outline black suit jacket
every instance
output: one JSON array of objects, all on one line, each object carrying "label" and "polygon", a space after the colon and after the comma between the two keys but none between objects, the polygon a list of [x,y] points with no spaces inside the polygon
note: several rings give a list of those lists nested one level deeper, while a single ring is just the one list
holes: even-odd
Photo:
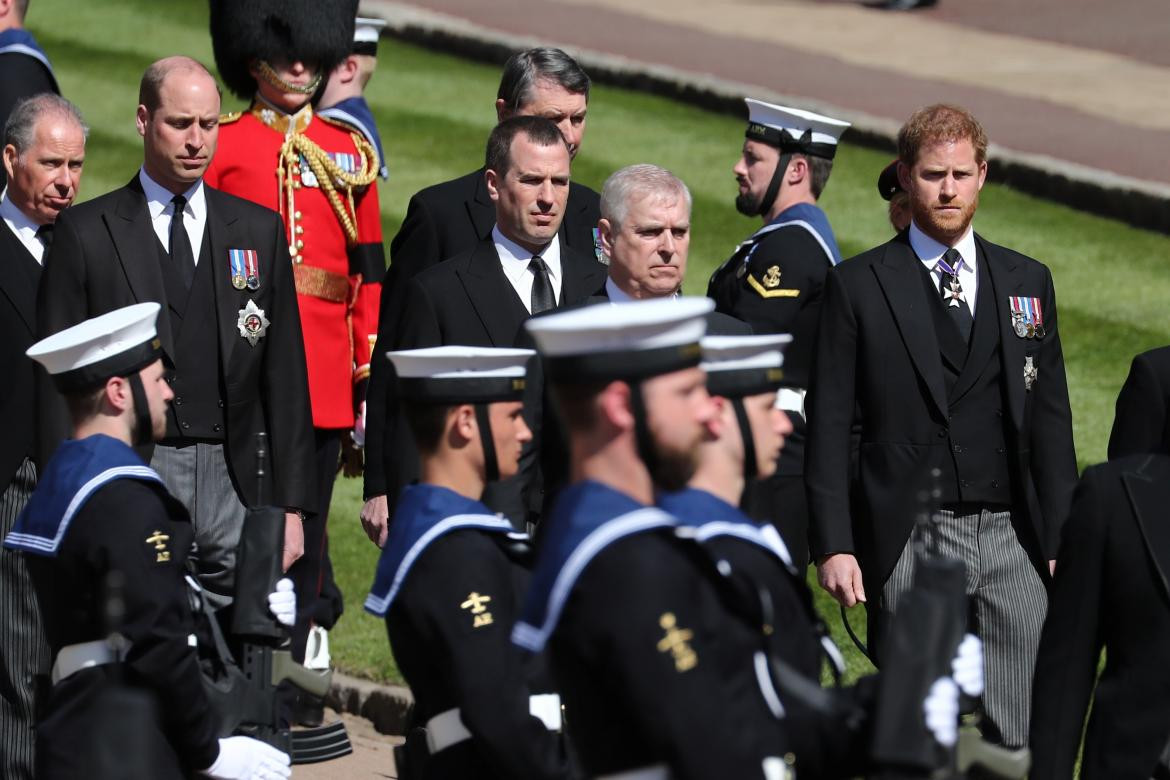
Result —
[{"label": "black suit jacket", "polygon": [[[0,53],[0,129],[4,126],[16,102],[21,99],[44,92],[59,93],[58,85],[51,71],[37,58],[18,52]],[[7,184],[6,170],[0,164],[0,190]]]},{"label": "black suit jacket", "polygon": [[[916,496],[932,466],[946,456],[949,411],[942,363],[921,266],[905,234],[835,267],[828,273],[808,405],[809,427],[806,473],[811,520],[810,547],[814,560],[830,553],[847,552],[858,554],[868,590],[875,593],[888,575],[910,535],[916,512]],[[1013,497],[1021,540],[1044,577],[1048,577],[1044,560],[1054,557],[1077,477],[1070,410],[1051,274],[1041,263],[975,236],[991,283],[978,289],[979,300],[991,295],[995,306],[1007,421],[1007,455],[1017,493]],[[1047,334],[1041,339],[1021,339],[1014,334],[1007,298],[1012,295],[1040,298]],[[850,433],[856,405],[861,416],[858,472],[860,500],[852,512],[850,504]],[[1039,373],[1030,391],[1025,389],[1024,369],[1030,357]],[[994,340],[981,347],[992,352]]]},{"label": "black suit jacket", "polygon": [[6,490],[25,456],[31,457],[40,469],[44,467],[65,427],[66,421],[61,401],[43,369],[24,354],[36,340],[36,297],[41,267],[7,225],[0,222],[0,335],[0,370],[4,374],[3,390],[0,394],[0,421],[4,434],[0,439],[0,495]]},{"label": "black suit jacket", "polygon": [[[502,348],[532,345],[522,326],[529,315],[504,273],[494,245],[489,238],[470,250],[417,275],[408,284],[407,306],[400,336],[393,349],[411,349],[455,344],[459,345]],[[543,384],[538,361],[531,361],[525,399],[525,417],[534,434],[522,457],[520,481],[502,491],[499,503],[488,496],[489,506],[518,520],[517,514],[538,512],[543,500],[539,493],[541,479],[537,470],[544,417]],[[404,419],[398,413],[394,393],[389,393],[384,440],[395,442],[395,457],[382,460],[383,474],[391,507],[401,488],[417,477],[417,455]],[[561,290],[559,308],[582,303],[604,282],[606,270],[591,257],[561,246]]]},{"label": "black suit jacket", "polygon": [[[367,398],[383,400],[367,403],[366,477],[364,493],[367,498],[387,492],[381,477],[385,467],[382,432],[386,425],[384,410],[387,401],[389,364],[383,355],[401,341],[400,328],[405,327],[404,312],[408,307],[409,281],[419,273],[457,255],[471,251],[481,242],[489,239],[496,220],[495,207],[488,194],[482,168],[458,178],[425,188],[411,197],[403,223],[390,246],[391,262],[383,282],[377,343],[379,347],[371,362],[371,375]],[[562,249],[568,247],[582,254],[595,257],[593,232],[600,218],[599,195],[586,186],[573,182],[570,186],[565,215],[559,232]]]},{"label": "black suit jacket", "polygon": [[[276,212],[206,186],[207,225],[220,354],[218,374],[225,410],[227,463],[237,492],[248,506],[257,506],[256,433],[266,431],[270,439],[266,504],[308,510],[316,507],[314,446],[302,335],[284,227]],[[164,306],[157,323],[164,352],[173,366],[174,340],[155,233],[149,218],[145,199],[137,174],[127,186],[66,210],[58,220],[52,250],[48,253],[38,297],[38,332],[46,335],[107,311],[142,301],[156,301]],[[231,283],[228,249],[255,249],[259,257],[259,290],[236,290]],[[252,299],[271,323],[255,347],[239,335],[239,312]]]},{"label": "black suit jacket", "polygon": [[1111,460],[1134,454],[1158,452],[1170,455],[1170,346],[1153,349],[1138,355],[1133,360],[1129,374],[1117,398],[1115,416],[1108,447],[1108,456]]},{"label": "black suit jacket", "polygon": [[[1170,456],[1143,453],[1087,469],[1076,492],[1071,514],[1065,527],[1036,665],[1031,733],[1032,780],[1066,780],[1072,776],[1090,696],[1094,697],[1087,729],[1080,775],[1083,780],[1147,780],[1170,736],[1170,667],[1165,663],[1170,644]],[[1106,651],[1106,666],[1097,680],[1098,663],[1102,648]]]}]

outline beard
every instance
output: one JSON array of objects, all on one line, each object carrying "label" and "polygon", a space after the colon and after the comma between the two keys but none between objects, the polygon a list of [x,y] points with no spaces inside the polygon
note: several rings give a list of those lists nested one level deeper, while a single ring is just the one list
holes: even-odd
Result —
[{"label": "beard", "polygon": [[951,202],[959,207],[959,212],[939,212],[931,207],[935,204],[924,204],[911,200],[911,209],[914,222],[927,234],[945,243],[950,243],[962,237],[966,232],[972,221],[978,205],[978,193],[969,201]]},{"label": "beard", "polygon": [[759,215],[761,198],[756,197],[750,192],[738,194],[735,200],[735,208],[742,215],[751,217]]},{"label": "beard", "polygon": [[650,473],[652,480],[657,487],[666,492],[676,492],[686,487],[697,467],[698,446],[685,450],[665,446],[656,441],[653,445],[654,451],[653,462],[650,467]]}]

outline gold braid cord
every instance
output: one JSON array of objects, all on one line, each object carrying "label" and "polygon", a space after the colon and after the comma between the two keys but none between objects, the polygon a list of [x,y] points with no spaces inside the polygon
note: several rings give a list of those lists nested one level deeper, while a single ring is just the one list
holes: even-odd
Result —
[{"label": "gold braid cord", "polygon": [[[316,143],[301,133],[294,133],[287,138],[280,151],[282,187],[286,190],[289,214],[294,212],[293,175],[300,165],[300,157],[304,157],[342,226],[350,245],[356,244],[358,238],[352,190],[372,184],[378,175],[378,156],[375,148],[359,133],[350,133],[361,162],[357,173],[347,173]],[[339,187],[345,191],[345,199],[338,191]]]}]

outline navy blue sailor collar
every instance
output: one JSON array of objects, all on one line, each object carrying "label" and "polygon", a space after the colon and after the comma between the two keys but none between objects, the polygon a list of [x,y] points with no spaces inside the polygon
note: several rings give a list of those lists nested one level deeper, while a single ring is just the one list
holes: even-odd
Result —
[{"label": "navy blue sailor collar", "polygon": [[512,643],[532,652],[541,652],[555,629],[562,610],[577,580],[595,557],[613,543],[627,536],[658,528],[677,526],[677,520],[659,508],[645,505],[622,493],[598,482],[586,480],[564,488],[549,518],[521,614],[512,632]]},{"label": "navy blue sailor collar", "polygon": [[130,478],[163,485],[163,479],[139,457],[131,447],[119,440],[103,434],[96,434],[82,439],[64,441],[50,460],[31,498],[17,519],[13,529],[4,539],[4,546],[48,557],[55,557],[72,520],[96,491],[113,480]]},{"label": "navy blue sailor collar", "polygon": [[797,203],[781,212],[771,221],[752,234],[744,243],[753,245],[751,250],[744,257],[749,260],[761,238],[779,228],[790,226],[798,227],[807,230],[822,248],[830,265],[836,265],[842,262],[842,257],[826,214],[820,207],[809,203]]},{"label": "navy blue sailor collar", "polygon": [[49,74],[54,90],[58,89],[56,77],[47,55],[30,32],[22,28],[10,28],[0,32],[0,54],[23,54],[39,61],[44,65]]},{"label": "navy blue sailor collar", "polygon": [[381,140],[372,111],[364,97],[360,96],[353,96],[325,109],[318,110],[318,114],[325,117],[345,122],[357,128],[361,133],[376,149],[379,159],[379,175],[384,179],[389,179],[389,172],[384,154]]},{"label": "navy blue sailor collar", "polygon": [[428,484],[414,484],[404,489],[392,517],[389,536],[380,556],[373,585],[364,603],[365,610],[377,616],[386,615],[413,565],[429,545],[446,534],[459,529],[471,529],[506,534],[514,538],[527,539],[527,534],[517,534],[510,520],[492,512],[486,505],[447,488]]},{"label": "navy blue sailor collar", "polygon": [[796,571],[790,552],[777,530],[771,524],[755,522],[736,507],[707,491],[693,488],[686,488],[678,492],[662,494],[658,497],[657,505],[677,518],[680,527],[675,534],[702,542],[714,537],[723,536],[737,537],[763,548],[775,556],[792,572]]}]

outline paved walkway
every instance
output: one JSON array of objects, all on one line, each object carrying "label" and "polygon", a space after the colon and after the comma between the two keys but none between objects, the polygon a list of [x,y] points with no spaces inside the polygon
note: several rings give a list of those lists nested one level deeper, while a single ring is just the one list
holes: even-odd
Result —
[{"label": "paved walkway", "polygon": [[375,12],[437,14],[490,30],[763,88],[817,106],[834,106],[883,120],[894,128],[916,107],[943,99],[968,106],[985,124],[994,143],[1013,151],[1061,161],[1153,184],[1153,191],[1170,192],[1170,46],[1170,16],[1163,0],[941,0],[936,8],[909,13],[887,12],[837,0],[587,0],[492,0],[364,0],[363,7]]}]

